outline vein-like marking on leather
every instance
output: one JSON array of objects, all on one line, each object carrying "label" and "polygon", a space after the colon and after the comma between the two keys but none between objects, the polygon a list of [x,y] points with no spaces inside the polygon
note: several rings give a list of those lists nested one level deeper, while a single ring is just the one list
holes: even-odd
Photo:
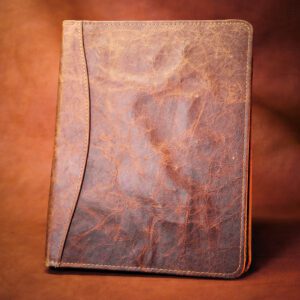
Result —
[{"label": "vein-like marking on leather", "polygon": [[[248,37],[247,38],[246,74],[245,87],[245,111],[244,142],[243,165],[242,192],[242,205],[240,223],[240,247],[239,264],[237,268],[234,272],[228,273],[200,272],[196,271],[184,270],[153,268],[134,267],[130,266],[117,265],[87,264],[76,262],[59,262],[59,266],[64,267],[76,267],[97,268],[101,268],[114,270],[119,269],[125,270],[140,271],[163,273],[172,273],[180,275],[203,275],[210,276],[233,277],[237,274],[242,274],[245,269],[246,246],[247,239],[245,238],[242,246],[243,235],[245,237],[247,233],[247,200],[248,202],[247,196],[248,194],[246,190],[248,185],[248,179],[249,137],[250,90],[251,58],[252,51],[251,47],[252,39],[252,27],[246,22],[241,20],[215,21],[210,21],[206,20],[204,21],[180,21],[170,22],[162,21],[154,22],[150,21],[140,22],[136,21],[125,22],[127,21],[119,22],[85,21],[64,21],[71,24],[80,23],[81,25],[81,35],[83,25],[108,25],[106,26],[115,25],[167,25],[173,26],[189,24],[190,25],[198,25],[202,22],[218,25],[219,24],[236,24],[241,28],[246,28]],[[242,253],[244,253],[243,267],[241,270],[242,262]],[[72,215],[68,227],[69,229],[73,214]],[[82,47],[82,55],[84,55],[84,50]],[[54,265],[58,263],[52,261]],[[74,208],[76,207],[76,202]]]},{"label": "vein-like marking on leather", "polygon": [[64,247],[72,220],[77,203],[79,198],[85,171],[87,161],[88,153],[89,142],[90,120],[90,114],[89,109],[90,104],[89,97],[89,88],[86,62],[84,50],[83,37],[83,23],[78,21],[78,27],[74,30],[78,32],[78,40],[80,47],[80,63],[82,66],[82,70],[84,90],[86,92],[86,96],[84,100],[85,102],[85,130],[86,132],[83,144],[82,156],[80,160],[81,167],[80,168],[79,176],[76,188],[74,193],[74,197],[75,201],[74,202],[68,218],[66,218],[63,227],[64,237],[60,245],[59,252],[59,264],[60,266],[63,253]]}]

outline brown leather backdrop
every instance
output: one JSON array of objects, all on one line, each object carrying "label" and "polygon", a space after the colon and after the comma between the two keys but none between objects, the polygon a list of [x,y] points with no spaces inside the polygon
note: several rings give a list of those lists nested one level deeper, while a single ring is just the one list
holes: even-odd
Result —
[{"label": "brown leather backdrop", "polygon": [[[300,101],[299,97],[300,49],[300,1],[224,1],[176,0],[103,1],[89,0],[80,1],[44,0],[2,0],[0,4],[1,24],[1,94],[0,127],[1,131],[0,228],[0,264],[0,299],[201,299],[205,298],[212,299],[300,299],[300,238],[299,234],[300,222],[299,172],[300,168]],[[250,21],[254,27],[253,115],[253,168],[254,261],[251,272],[241,279],[233,281],[182,278],[133,274],[70,271],[49,273],[44,266],[44,253],[49,182],[53,144],[62,19],[116,20],[135,19],[215,19],[220,18],[240,18]]]}]

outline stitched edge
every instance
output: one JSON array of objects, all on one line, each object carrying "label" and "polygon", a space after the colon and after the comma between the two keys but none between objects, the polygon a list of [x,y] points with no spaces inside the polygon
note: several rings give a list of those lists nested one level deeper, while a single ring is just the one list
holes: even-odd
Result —
[{"label": "stitched edge", "polygon": [[251,92],[252,94],[250,83],[252,79],[252,73],[249,67],[252,62],[252,47],[251,47],[253,36],[253,29],[251,25],[249,30],[248,43],[248,50],[249,54],[247,58],[248,60],[247,64],[247,68],[248,68],[246,81],[247,85],[246,87],[247,99],[249,100],[248,104],[248,143],[249,147],[248,150],[245,144],[245,149],[247,157],[244,163],[247,168],[247,174],[245,171],[247,188],[245,197],[246,201],[245,224],[245,233],[244,254],[246,258],[244,263],[244,267],[243,272],[247,272],[250,267],[252,259],[252,170],[252,149],[250,145],[252,137],[251,126],[252,122],[251,105]]},{"label": "stitched edge", "polygon": [[[242,274],[245,268],[245,265],[240,272],[241,265],[242,251],[244,247],[244,266],[246,253],[245,240],[242,248],[242,238],[245,234],[247,230],[247,216],[245,216],[245,205],[247,201],[245,190],[245,177],[248,177],[248,168],[245,168],[248,156],[248,150],[249,134],[247,131],[249,124],[247,117],[249,116],[250,100],[250,92],[249,88],[250,78],[250,64],[252,36],[252,32],[253,32],[251,24],[243,20],[225,21],[214,21],[204,20],[202,21],[176,21],[172,22],[162,21],[157,22],[147,21],[142,22],[138,21],[127,21],[119,22],[113,21],[109,22],[95,21],[64,21],[64,23],[71,24],[78,23],[90,25],[130,25],[140,24],[149,25],[161,25],[161,24],[174,26],[186,24],[193,25],[191,24],[198,25],[202,23],[219,24],[239,24],[240,28],[244,27],[247,31],[246,69],[245,88],[245,110],[244,143],[243,166],[244,172],[242,182],[242,206],[240,222],[240,247],[239,264],[236,270],[230,273],[198,272],[198,271],[155,268],[148,268],[117,265],[93,264],[88,264],[77,262],[62,262],[62,259],[58,262],[53,261],[49,261],[49,265],[53,264],[55,267],[58,263],[61,267],[66,266],[98,268],[105,268],[114,270],[119,269],[138,271],[158,272],[160,273],[165,272],[172,273],[176,272],[178,275],[182,274],[193,275],[193,274],[197,275],[218,276],[233,276],[237,274]],[[81,55],[83,55],[83,40],[81,46]],[[244,231],[242,228],[243,218],[244,220]],[[77,198],[74,209],[78,200]],[[72,220],[70,220],[69,227]],[[81,41],[83,38],[81,35]],[[82,34],[82,27],[81,32]]]},{"label": "stitched edge", "polygon": [[72,24],[81,23],[81,21],[84,25],[93,26],[101,26],[105,27],[116,26],[129,26],[129,28],[133,26],[144,27],[153,27],[153,25],[161,26],[161,25],[174,27],[182,25],[189,25],[195,26],[193,25],[210,24],[242,24],[246,26],[250,31],[252,27],[250,23],[244,20],[238,19],[230,19],[226,20],[178,20],[170,21],[162,20],[150,21],[152,20],[144,21],[133,21],[135,20],[129,21],[100,21],[78,20],[64,20],[63,23],[68,24]]},{"label": "stitched edge", "polygon": [[85,128],[87,128],[83,145],[83,154],[80,160],[81,166],[79,174],[79,179],[77,187],[74,193],[74,199],[76,195],[76,198],[70,212],[70,219],[66,218],[66,220],[63,225],[63,232],[66,233],[62,236],[64,237],[60,245],[58,253],[58,257],[59,259],[57,263],[59,266],[61,265],[64,247],[66,242],[69,229],[71,225],[76,206],[79,198],[84,175],[85,167],[86,167],[88,150],[89,140],[89,92],[86,65],[84,55],[82,31],[82,22],[75,22],[79,25],[74,31],[78,33],[80,47],[80,59],[82,67],[83,77],[84,77],[83,82],[83,86],[84,92],[88,95],[88,99],[85,104],[85,120],[86,124]]},{"label": "stitched edge", "polygon": [[249,167],[250,133],[250,109],[251,111],[250,102],[250,85],[251,77],[250,68],[252,53],[251,45],[252,41],[252,33],[253,31],[252,26],[247,26],[248,37],[247,40],[246,74],[245,85],[245,112],[244,117],[245,117],[244,140],[244,147],[243,164],[243,168],[244,172],[242,182],[243,180],[242,186],[247,187],[242,189],[243,208],[241,218],[241,226],[242,224],[242,219],[244,216],[244,231],[241,227],[240,248],[240,261],[239,266],[233,274],[238,274],[241,266],[241,261],[242,247],[241,243],[242,237],[242,231],[244,234],[244,245],[243,243],[244,251],[244,259],[243,266],[239,274],[243,274],[245,271],[247,259],[247,251],[248,237],[247,233],[248,227],[248,200],[249,186],[248,182],[249,176]]},{"label": "stitched edge", "polygon": [[[203,271],[203,272],[189,270],[177,269],[152,268],[144,267],[137,267],[120,265],[116,265],[94,264],[88,264],[72,262],[62,262],[59,267],[74,267],[72,268],[80,267],[84,267],[92,269],[98,269],[100,268],[108,270],[133,271],[141,271],[159,273],[166,273],[178,275],[199,275],[216,276],[220,276],[225,277],[229,275],[234,275],[234,273],[217,273]],[[48,263],[56,263],[51,261]]]},{"label": "stitched edge", "polygon": [[[57,155],[57,148],[56,150],[58,131],[59,133],[60,115],[60,111],[62,95],[63,95],[62,90],[62,81],[60,75],[59,74],[59,79],[58,95],[57,93],[58,98],[56,110],[56,114],[55,135],[55,139],[53,147],[53,151],[50,182],[49,198],[48,209],[47,220],[46,243],[46,266],[50,265],[49,264],[50,258],[51,257],[50,242],[53,239],[51,231],[52,226],[51,221],[53,210],[54,202],[52,197],[53,197],[54,174],[55,174]],[[61,56],[60,61],[59,73],[60,74],[63,68],[63,60]],[[61,51],[63,51],[64,43],[65,43],[65,39],[64,35],[62,35],[61,46]]]}]

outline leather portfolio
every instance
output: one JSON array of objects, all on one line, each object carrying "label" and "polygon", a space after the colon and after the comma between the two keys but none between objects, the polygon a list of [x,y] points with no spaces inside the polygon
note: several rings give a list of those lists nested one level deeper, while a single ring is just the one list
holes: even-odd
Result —
[{"label": "leather portfolio", "polygon": [[237,278],[249,268],[251,254],[250,175],[250,101],[252,46],[252,26],[243,20],[218,20],[209,21],[64,21],[62,49],[59,82],[59,96],[48,222],[46,265],[50,267],[142,272],[208,277]]}]

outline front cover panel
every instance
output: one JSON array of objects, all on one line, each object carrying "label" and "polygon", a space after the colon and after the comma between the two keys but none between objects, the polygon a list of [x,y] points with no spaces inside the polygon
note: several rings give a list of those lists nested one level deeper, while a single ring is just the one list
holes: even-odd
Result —
[{"label": "front cover panel", "polygon": [[[248,163],[249,141],[249,100],[251,41],[252,34],[248,24],[240,21],[205,21],[197,22],[81,22],[82,40],[89,88],[90,126],[88,155],[80,193],[70,219],[68,230],[61,255],[61,266],[85,267],[227,277],[235,277],[243,272],[246,258]],[[64,27],[78,26],[78,22],[67,22]]]}]

